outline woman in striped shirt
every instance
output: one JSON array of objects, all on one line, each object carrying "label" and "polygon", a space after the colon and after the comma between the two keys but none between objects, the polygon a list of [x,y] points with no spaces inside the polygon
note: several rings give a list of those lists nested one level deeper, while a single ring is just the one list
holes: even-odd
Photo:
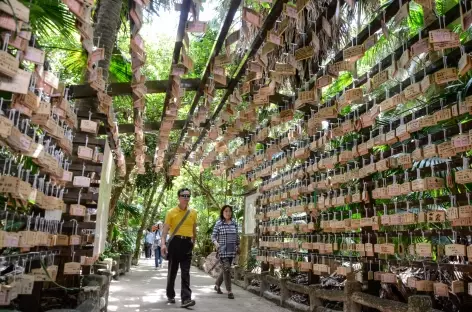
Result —
[{"label": "woman in striped shirt", "polygon": [[240,240],[239,240],[237,224],[232,218],[233,214],[233,207],[226,205],[222,207],[220,214],[220,220],[217,221],[214,227],[212,235],[212,240],[217,250],[217,256],[222,264],[223,269],[216,281],[215,289],[217,293],[222,294],[221,287],[223,280],[224,280],[229,299],[235,299],[231,289],[231,265],[235,256],[239,251],[239,246]]}]

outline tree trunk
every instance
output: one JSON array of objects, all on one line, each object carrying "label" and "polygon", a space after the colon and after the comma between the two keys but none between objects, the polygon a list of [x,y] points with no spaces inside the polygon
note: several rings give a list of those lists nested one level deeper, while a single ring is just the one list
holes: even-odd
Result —
[{"label": "tree trunk", "polygon": [[[129,205],[131,205],[134,199],[135,191],[135,185],[133,185],[131,189],[131,195],[127,198],[126,203]],[[129,212],[127,211],[126,210],[122,225],[125,227],[128,227],[129,219]]]},{"label": "tree trunk", "polygon": [[109,205],[109,217],[111,218],[113,215],[118,201],[123,191],[127,186],[130,180],[131,171],[130,168],[127,168],[126,173],[126,175],[124,176],[122,184],[114,186],[112,192]]},{"label": "tree trunk", "polygon": [[136,241],[136,246],[135,251],[133,257],[133,264],[137,264],[140,255],[141,249],[141,243],[143,236],[143,232],[146,226],[148,221],[148,217],[153,200],[153,198],[155,194],[159,184],[157,181],[152,188],[151,194],[145,204],[145,208],[143,212],[142,218],[140,226],[138,230]]},{"label": "tree trunk", "polygon": [[148,221],[148,226],[152,226],[152,223],[150,222],[154,222],[155,219],[157,214],[159,205],[165,192],[166,185],[165,184],[162,188],[155,205],[153,206],[152,211],[151,217]]},{"label": "tree trunk", "polygon": [[[121,196],[123,191],[127,186],[130,180],[130,176],[131,172],[132,171],[127,168],[126,174],[122,183],[122,184],[114,186],[112,192],[109,204],[109,220],[112,220],[113,217],[115,212],[116,206],[120,197]],[[107,240],[109,242],[111,242],[113,224],[114,223],[110,222],[108,223]]]},{"label": "tree trunk", "polygon": [[99,67],[103,67],[103,79],[107,82],[109,74],[109,68],[112,55],[115,46],[117,34],[121,23],[121,18],[120,14],[122,9],[123,0],[99,0],[100,4],[95,14],[97,23],[95,24],[94,31],[94,38],[100,38],[100,42],[99,47],[105,49],[105,56],[103,60],[99,61]]}]

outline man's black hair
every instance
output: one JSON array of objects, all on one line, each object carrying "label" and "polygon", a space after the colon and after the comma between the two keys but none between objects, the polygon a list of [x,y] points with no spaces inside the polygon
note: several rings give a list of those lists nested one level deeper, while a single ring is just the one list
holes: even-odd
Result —
[{"label": "man's black hair", "polygon": [[180,194],[183,193],[185,191],[189,191],[187,192],[191,193],[191,190],[188,188],[181,188],[183,189],[179,189],[177,193],[178,196],[182,195]]}]

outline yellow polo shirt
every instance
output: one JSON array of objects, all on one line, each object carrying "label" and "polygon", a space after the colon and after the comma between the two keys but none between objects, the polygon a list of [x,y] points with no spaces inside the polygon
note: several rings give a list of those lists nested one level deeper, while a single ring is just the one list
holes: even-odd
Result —
[{"label": "yellow polo shirt", "polygon": [[[169,235],[172,235],[174,230],[180,222],[186,213],[187,210],[183,210],[178,207],[170,209],[167,213],[165,220],[165,224],[168,224],[170,227],[169,231]],[[191,211],[175,235],[190,237],[193,237],[193,231],[194,225],[197,221],[197,213],[195,209],[191,209]]]}]

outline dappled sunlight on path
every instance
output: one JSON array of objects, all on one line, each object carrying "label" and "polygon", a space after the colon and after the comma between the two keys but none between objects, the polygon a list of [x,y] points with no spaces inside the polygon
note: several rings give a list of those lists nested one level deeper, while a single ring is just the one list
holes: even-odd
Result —
[{"label": "dappled sunlight on path", "polygon": [[[180,306],[180,273],[177,277],[175,290],[177,295],[176,300],[176,304],[168,304],[165,289],[167,273],[167,262],[164,263],[164,268],[154,269],[154,259],[150,260],[141,259],[138,266],[133,267],[131,271],[125,275],[121,276],[119,281],[113,281],[110,288],[108,311],[113,312],[127,312],[184,311]],[[233,284],[233,292],[236,298],[235,300],[228,299],[226,294],[218,295],[213,289],[215,280],[204,272],[192,267],[191,274],[191,287],[193,294],[192,296],[197,305],[188,310],[202,311],[221,312],[245,311],[248,310],[262,312],[285,312],[290,310],[281,308],[270,302],[242,289]]]}]

